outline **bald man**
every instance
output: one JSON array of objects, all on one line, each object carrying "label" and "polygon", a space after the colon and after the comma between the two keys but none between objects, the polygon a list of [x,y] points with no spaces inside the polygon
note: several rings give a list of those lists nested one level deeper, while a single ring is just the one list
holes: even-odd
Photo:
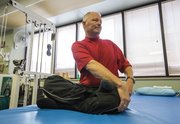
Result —
[{"label": "bald man", "polygon": [[[84,40],[75,42],[72,46],[72,52],[78,68],[81,74],[80,81],[79,85],[63,78],[58,75],[54,75],[49,77],[45,79],[44,88],[39,89],[38,92],[37,105],[39,108],[60,109],[66,109],[78,111],[88,113],[98,114],[120,112],[124,111],[128,107],[130,100],[130,96],[132,92],[134,81],[132,68],[129,62],[124,56],[122,52],[119,47],[109,40],[105,40],[98,38],[101,31],[101,15],[96,12],[88,12],[83,19],[83,25],[86,36]],[[126,75],[126,81],[124,82],[119,78],[118,71],[120,71]]]},{"label": "bald man", "polygon": [[[115,86],[118,92],[119,97],[120,101],[118,108],[120,112],[125,110],[128,106],[130,101],[130,96],[132,93],[133,85],[135,82],[133,76],[133,71],[131,65],[127,59],[126,59],[121,50],[118,46],[111,41],[106,39],[106,40],[100,38],[99,35],[101,31],[102,26],[101,28],[102,21],[100,13],[96,12],[89,12],[84,16],[83,21],[83,26],[85,33],[85,38],[84,40],[75,42],[72,46],[72,51],[76,64],[81,75],[80,78],[80,84],[87,86],[94,87],[99,87],[101,83],[101,81],[105,81],[110,83]],[[126,81],[124,82],[120,79],[118,74],[118,70],[126,75]]]}]

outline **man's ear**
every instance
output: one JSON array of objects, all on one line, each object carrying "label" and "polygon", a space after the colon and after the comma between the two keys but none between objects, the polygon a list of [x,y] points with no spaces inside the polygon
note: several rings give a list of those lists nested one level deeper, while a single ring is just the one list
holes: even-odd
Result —
[{"label": "man's ear", "polygon": [[85,23],[87,22],[82,22],[83,27],[85,27]]},{"label": "man's ear", "polygon": [[85,22],[83,21],[82,23],[84,27],[85,23]]}]

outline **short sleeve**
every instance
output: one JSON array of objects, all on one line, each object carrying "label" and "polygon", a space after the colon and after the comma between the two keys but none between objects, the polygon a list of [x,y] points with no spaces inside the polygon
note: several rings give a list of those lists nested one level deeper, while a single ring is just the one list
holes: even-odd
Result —
[{"label": "short sleeve", "polygon": [[93,58],[90,54],[86,47],[84,45],[77,41],[78,42],[75,42],[72,46],[71,51],[72,49],[73,56],[76,62],[76,64],[78,68],[79,72],[80,71],[86,66],[89,61],[93,60]]},{"label": "short sleeve", "polygon": [[116,45],[115,44],[115,48],[117,55],[117,59],[118,69],[121,70],[119,71],[123,73],[125,69],[129,66],[131,66],[131,65],[124,55],[120,48]]}]

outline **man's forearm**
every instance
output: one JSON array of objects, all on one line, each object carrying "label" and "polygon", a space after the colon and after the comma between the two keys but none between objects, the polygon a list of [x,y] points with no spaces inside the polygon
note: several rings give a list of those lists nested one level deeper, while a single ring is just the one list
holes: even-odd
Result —
[{"label": "man's forearm", "polygon": [[124,70],[124,74],[125,73],[127,77],[133,77],[133,71],[131,66],[129,66]]},{"label": "man's forearm", "polygon": [[118,77],[112,73],[104,66],[98,62],[94,60],[92,60],[86,65],[86,69],[93,75],[97,78],[103,80],[107,80],[105,81],[111,82],[115,85],[119,87],[120,85],[121,87],[122,81],[119,77]]},{"label": "man's forearm", "polygon": [[[127,77],[127,79],[125,80],[130,80],[131,83],[135,83],[134,76],[133,75],[133,71],[131,66],[128,66],[125,70],[124,72]],[[130,81],[128,81],[128,82],[129,82]]]}]

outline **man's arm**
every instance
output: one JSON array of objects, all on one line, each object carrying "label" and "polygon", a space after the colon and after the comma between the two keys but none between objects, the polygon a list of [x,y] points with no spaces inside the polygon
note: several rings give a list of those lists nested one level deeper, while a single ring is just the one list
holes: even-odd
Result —
[{"label": "man's arm", "polygon": [[91,60],[86,66],[85,68],[93,75],[97,78],[103,80],[105,80],[109,82],[112,82],[115,86],[120,87],[122,84],[122,80],[118,77],[116,76],[112,73],[104,66],[98,62],[94,60]]},{"label": "man's arm", "polygon": [[133,78],[133,71],[131,66],[127,66],[129,67],[125,68],[124,73],[125,73],[127,77],[129,77]]}]

